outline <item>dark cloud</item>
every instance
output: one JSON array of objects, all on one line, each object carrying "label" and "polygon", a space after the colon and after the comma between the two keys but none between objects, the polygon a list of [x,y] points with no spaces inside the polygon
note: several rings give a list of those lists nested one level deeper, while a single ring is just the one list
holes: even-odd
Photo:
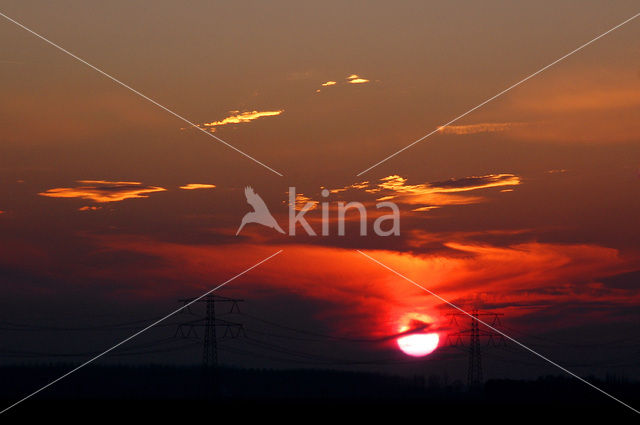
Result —
[{"label": "dark cloud", "polygon": [[439,181],[430,183],[431,186],[444,189],[465,189],[472,190],[482,188],[506,185],[517,185],[520,181],[519,177],[513,174],[492,174],[490,175],[465,177],[461,178],[454,178],[444,181]]},{"label": "dark cloud", "polygon": [[612,276],[601,278],[600,280],[606,287],[611,288],[627,290],[640,290],[640,270],[635,270],[637,271],[633,271]]}]

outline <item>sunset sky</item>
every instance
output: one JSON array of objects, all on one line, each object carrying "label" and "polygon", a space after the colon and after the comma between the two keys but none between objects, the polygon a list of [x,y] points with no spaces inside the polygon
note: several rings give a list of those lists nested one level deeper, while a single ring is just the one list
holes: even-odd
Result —
[{"label": "sunset sky", "polygon": [[[0,11],[197,125],[196,129],[5,19],[0,17],[0,324],[3,329],[1,362],[42,361],[9,353],[88,353],[107,348],[134,331],[135,327],[87,333],[57,329],[141,321],[166,314],[179,306],[178,299],[198,296],[281,249],[279,255],[220,290],[219,295],[242,298],[244,316],[232,318],[251,330],[249,343],[272,344],[300,353],[316,353],[339,367],[406,373],[445,372],[456,378],[466,376],[466,355],[446,345],[446,336],[457,330],[448,315],[452,308],[355,251],[364,252],[462,308],[501,312],[504,331],[583,375],[611,371],[639,378],[640,328],[640,20],[634,20],[446,128],[440,126],[637,13],[636,1],[421,2],[291,2],[177,2],[83,1],[38,2],[2,0]],[[358,236],[358,224],[350,219],[343,237],[332,220],[328,236],[285,235],[252,223],[234,236],[244,214],[250,211],[243,189],[253,186],[283,228],[288,228],[288,189],[295,186],[299,201],[328,202],[335,219],[337,202],[359,201],[368,207],[370,230],[378,201],[391,200],[401,208],[400,236]],[[487,376],[521,378],[560,371],[513,347],[486,353]],[[224,363],[248,366],[299,367],[309,360],[286,353],[271,357],[239,338],[219,355]],[[393,336],[421,320],[440,334],[440,348],[430,356],[415,360],[398,350]],[[197,349],[107,359],[103,362],[200,362]],[[435,129],[432,136],[365,173],[359,173]],[[274,173],[204,133],[216,136],[283,175]],[[318,203],[306,216],[319,234],[321,208]],[[173,336],[175,326],[152,330],[150,340]],[[31,333],[16,331],[23,323],[41,328]]]}]

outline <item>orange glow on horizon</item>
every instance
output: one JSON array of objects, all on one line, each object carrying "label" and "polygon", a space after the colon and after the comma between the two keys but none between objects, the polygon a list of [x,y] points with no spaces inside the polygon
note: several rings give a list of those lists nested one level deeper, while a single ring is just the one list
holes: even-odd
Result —
[{"label": "orange glow on horizon", "polygon": [[[202,282],[206,286],[235,273],[255,260],[269,256],[279,249],[284,249],[283,254],[260,266],[260,279],[231,287],[254,294],[286,291],[298,297],[324,302],[321,316],[338,335],[354,335],[378,338],[413,330],[423,333],[442,332],[440,316],[441,301],[378,266],[352,250],[333,247],[269,243],[261,234],[248,232],[246,242],[221,245],[187,245],[143,238],[119,237],[100,237],[100,243],[105,249],[142,253],[162,259],[163,267],[136,268],[140,284],[127,292],[143,297],[155,297],[183,293],[185,286],[167,284],[160,292],[156,282]],[[619,289],[608,289],[597,283],[597,279],[637,269],[637,265],[624,261],[615,249],[591,245],[555,245],[535,242],[510,246],[477,245],[464,242],[464,235],[458,235],[446,244],[447,250],[437,253],[425,254],[375,250],[366,251],[373,257],[447,299],[463,307],[481,297],[483,302],[492,304],[531,305],[533,309],[519,308],[508,312],[513,318],[537,311],[535,305],[542,305],[599,301],[619,305],[633,305],[639,298]],[[101,277],[117,280],[129,275],[126,268],[95,270]],[[585,279],[595,279],[592,284],[584,284]],[[282,267],[288,268],[283,276]]]}]

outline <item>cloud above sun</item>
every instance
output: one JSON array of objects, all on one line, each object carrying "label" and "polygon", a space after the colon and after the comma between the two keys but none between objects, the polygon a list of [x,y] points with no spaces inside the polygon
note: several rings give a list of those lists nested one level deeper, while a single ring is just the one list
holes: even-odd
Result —
[{"label": "cloud above sun", "polygon": [[53,188],[38,194],[42,196],[57,198],[76,198],[94,201],[98,203],[119,202],[127,199],[142,198],[147,198],[150,193],[166,191],[166,189],[161,187],[144,185],[140,182],[120,181],[90,180],[80,180],[76,182],[81,185],[74,187],[67,187]]},{"label": "cloud above sun", "polygon": [[219,127],[232,124],[248,123],[257,119],[267,117],[272,117],[280,115],[285,111],[282,108],[281,110],[261,111],[254,110],[241,112],[237,110],[233,111],[230,111],[230,115],[220,120],[200,124],[199,127],[208,130],[213,133]]}]

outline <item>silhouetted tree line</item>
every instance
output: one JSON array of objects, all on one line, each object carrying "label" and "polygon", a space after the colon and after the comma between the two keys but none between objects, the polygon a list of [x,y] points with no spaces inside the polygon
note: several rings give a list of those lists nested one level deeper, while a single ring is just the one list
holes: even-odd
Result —
[{"label": "silhouetted tree line", "polygon": [[[616,417],[634,417],[634,413],[575,379],[559,376],[547,376],[532,380],[488,380],[480,391],[469,392],[459,380],[451,380],[445,375],[404,377],[366,372],[303,369],[288,370],[245,369],[224,367],[208,370],[198,367],[184,367],[153,365],[142,366],[93,366],[84,368],[47,389],[11,412],[12,416],[48,417],[51,413],[71,410],[76,414],[101,412],[105,415],[126,412],[133,417],[180,416],[186,412],[206,406],[212,408],[245,408],[258,405],[263,412],[299,408],[325,412],[346,408],[359,410],[368,415],[415,411],[441,415],[454,414],[460,418],[499,411],[505,414],[549,415],[594,418],[601,415],[609,419]],[[0,366],[0,401],[8,405],[70,370],[74,365]],[[594,384],[636,406],[640,405],[640,383],[630,381],[619,376],[609,375],[605,380],[590,379]]]}]

